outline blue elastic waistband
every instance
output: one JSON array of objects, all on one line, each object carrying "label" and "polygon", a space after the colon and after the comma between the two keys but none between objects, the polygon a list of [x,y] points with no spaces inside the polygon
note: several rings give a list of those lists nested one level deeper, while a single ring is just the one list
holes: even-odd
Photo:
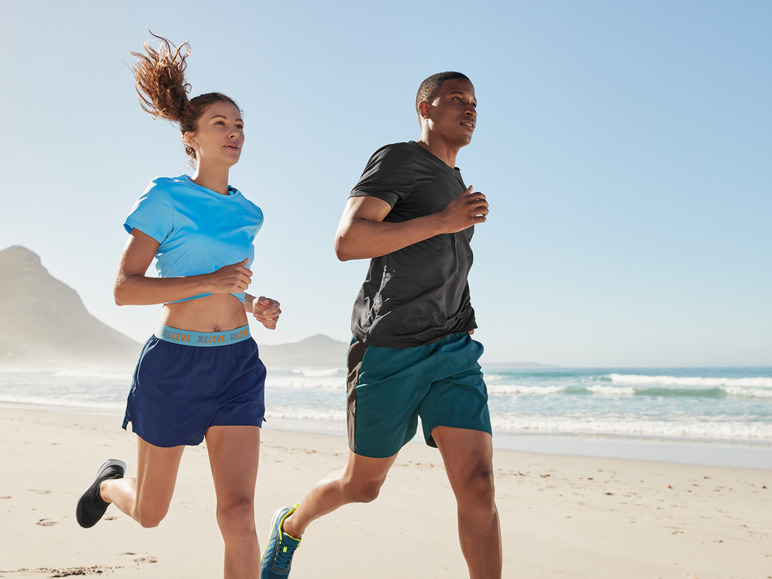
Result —
[{"label": "blue elastic waistband", "polygon": [[251,338],[248,325],[235,329],[224,332],[196,332],[176,329],[162,325],[155,331],[155,336],[161,340],[184,345],[204,347],[220,346],[240,342]]}]

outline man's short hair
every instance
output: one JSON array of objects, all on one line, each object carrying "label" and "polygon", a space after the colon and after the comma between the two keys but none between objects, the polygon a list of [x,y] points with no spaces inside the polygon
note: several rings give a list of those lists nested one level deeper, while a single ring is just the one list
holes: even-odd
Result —
[{"label": "man's short hair", "polygon": [[460,79],[471,80],[465,75],[458,72],[449,71],[432,75],[424,80],[419,87],[416,99],[416,111],[419,112],[419,106],[421,102],[425,102],[429,103],[433,102],[439,92],[444,81],[455,79]]}]

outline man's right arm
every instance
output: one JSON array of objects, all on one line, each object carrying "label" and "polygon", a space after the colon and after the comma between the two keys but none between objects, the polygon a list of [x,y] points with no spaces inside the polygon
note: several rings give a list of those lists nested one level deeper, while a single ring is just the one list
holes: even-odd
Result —
[{"label": "man's right arm", "polygon": [[342,261],[373,258],[388,254],[440,234],[449,234],[458,232],[485,221],[488,213],[488,204],[483,193],[475,192],[470,187],[450,203],[442,212],[397,223],[383,221],[392,208],[387,202],[375,197],[351,197],[347,202],[336,233],[335,250],[337,257]]}]

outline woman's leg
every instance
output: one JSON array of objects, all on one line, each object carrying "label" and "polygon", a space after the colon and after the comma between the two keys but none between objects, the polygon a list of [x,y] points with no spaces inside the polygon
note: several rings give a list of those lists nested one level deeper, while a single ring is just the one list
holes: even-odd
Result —
[{"label": "woman's leg", "polygon": [[101,496],[104,501],[115,504],[117,508],[134,519],[146,528],[157,526],[167,513],[173,494],[180,462],[185,446],[179,446],[168,448],[154,446],[138,437],[137,478],[110,479],[103,482],[100,491]]},{"label": "woman's leg", "polygon": [[255,426],[212,426],[207,430],[206,440],[217,500],[217,519],[225,545],[224,578],[229,579],[245,578],[254,579],[260,575],[260,551],[255,526],[254,504],[256,480],[259,460],[260,427]]}]

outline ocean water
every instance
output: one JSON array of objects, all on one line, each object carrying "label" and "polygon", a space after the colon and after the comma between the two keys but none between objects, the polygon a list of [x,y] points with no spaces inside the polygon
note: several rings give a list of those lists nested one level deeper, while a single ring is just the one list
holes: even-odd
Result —
[{"label": "ocean water", "polygon": [[[496,447],[515,450],[764,468],[772,468],[772,368],[523,368],[504,365],[484,365]],[[345,373],[343,369],[270,369],[266,386],[267,426],[345,435]],[[122,415],[130,380],[129,374],[113,374],[97,371],[25,371],[1,370],[0,375],[0,403],[44,406]]]}]

